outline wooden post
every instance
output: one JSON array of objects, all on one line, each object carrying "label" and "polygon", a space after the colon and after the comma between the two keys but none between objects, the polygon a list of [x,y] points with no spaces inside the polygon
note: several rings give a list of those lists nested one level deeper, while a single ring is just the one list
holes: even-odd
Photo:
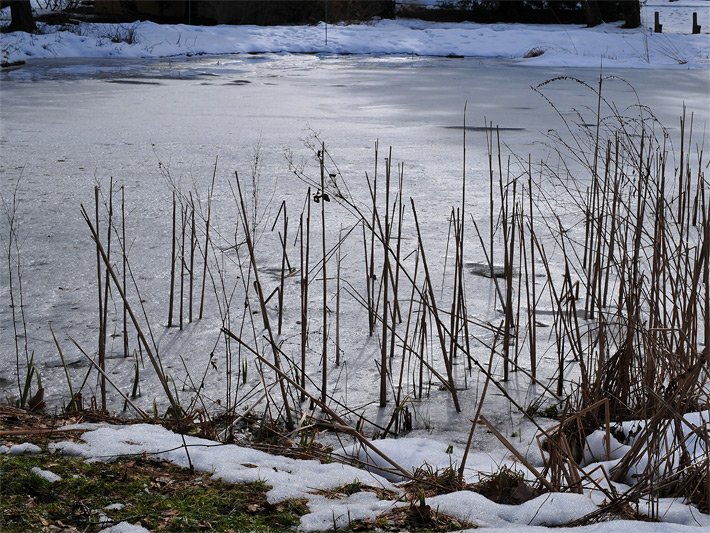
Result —
[{"label": "wooden post", "polygon": [[659,16],[659,12],[655,11],[657,12],[654,12],[654,33],[662,33],[662,24],[660,24]]},{"label": "wooden post", "polygon": [[697,12],[694,12],[693,15],[692,30],[692,34],[700,34],[701,30],[701,26],[697,24]]}]

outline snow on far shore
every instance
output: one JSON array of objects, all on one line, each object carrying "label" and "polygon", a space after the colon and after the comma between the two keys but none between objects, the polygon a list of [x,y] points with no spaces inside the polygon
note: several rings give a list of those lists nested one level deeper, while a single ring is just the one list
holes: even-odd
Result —
[{"label": "snow on far shore", "polygon": [[261,53],[358,54],[383,55],[457,56],[514,60],[520,64],[552,67],[569,66],[598,68],[602,64],[609,67],[644,68],[705,68],[710,66],[710,34],[667,33],[655,34],[644,28],[630,30],[620,29],[618,23],[589,28],[573,25],[438,23],[404,19],[345,25],[283,26],[212,26],[164,25],[147,22],[127,24],[107,24],[85,23],[63,27],[40,24],[41,34],[13,33],[0,36],[0,59],[5,62],[24,61],[40,58],[157,58],[179,56]]}]

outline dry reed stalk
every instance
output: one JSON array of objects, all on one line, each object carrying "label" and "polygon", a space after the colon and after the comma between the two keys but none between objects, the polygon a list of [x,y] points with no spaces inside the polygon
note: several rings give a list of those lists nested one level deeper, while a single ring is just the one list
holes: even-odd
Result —
[{"label": "dry reed stalk", "polygon": [[175,290],[175,280],[176,240],[176,194],[174,189],[172,195],[172,226],[171,255],[170,278],[169,306],[168,319],[168,327],[173,327],[173,322],[174,294]]},{"label": "dry reed stalk", "polygon": [[[481,234],[477,224],[475,220],[471,214],[471,221],[474,225],[474,228],[478,237],[485,258],[488,264],[492,265],[492,259],[489,255],[487,251]],[[501,303],[504,301],[497,278],[494,274],[491,278],[494,283],[494,285],[498,299]]]},{"label": "dry reed stalk", "polygon": [[[280,364],[279,351],[274,338],[270,322],[263,292],[258,272],[255,252],[250,232],[249,222],[247,218],[247,214],[238,174],[235,170],[235,177],[238,191],[241,210],[241,220],[249,253],[250,260],[250,264],[254,274],[254,286],[259,302],[264,328],[268,335],[268,340],[273,352],[274,362],[275,367],[280,372]],[[279,385],[286,417],[286,426],[289,431],[293,430],[294,426],[293,419],[288,401],[288,396],[283,378],[279,377]]]},{"label": "dry reed stalk", "polygon": [[[306,201],[307,207],[305,235],[303,229],[303,214],[301,214],[301,234],[300,238],[301,248],[301,386],[305,390],[306,353],[308,341],[308,308],[309,268],[310,246],[310,225],[311,203],[311,188],[309,187],[307,193]],[[301,401],[305,401],[305,396],[301,395]],[[304,255],[304,246],[305,248],[305,258]]]},{"label": "dry reed stalk", "polygon": [[[419,262],[418,252],[415,257],[415,264],[413,278],[412,288],[409,301],[409,306],[404,336],[405,341],[410,338],[410,329],[413,312],[413,307],[415,299],[416,282],[418,274]],[[407,344],[407,342],[402,342],[402,350],[400,372],[396,397],[396,405],[399,406],[402,400],[401,396],[404,373],[404,365],[407,352],[411,355],[413,351]],[[415,325],[415,337],[416,335],[416,323]],[[415,384],[415,396],[416,394],[416,382]]]},{"label": "dry reed stalk", "polygon": [[181,202],[181,233],[180,256],[180,280],[179,303],[179,329],[183,330],[184,312],[184,292],[185,270],[186,265],[185,258],[185,238],[187,214],[187,209]]},{"label": "dry reed stalk", "polygon": [[205,223],[205,236],[203,256],[203,262],[200,297],[199,319],[203,319],[204,303],[204,297],[208,263],[208,252],[210,241],[211,212],[212,202],[212,196],[214,189],[217,167],[218,157],[216,157],[211,184],[208,191],[207,204],[207,217]]},{"label": "dry reed stalk", "polygon": [[145,350],[174,412],[177,417],[182,411],[181,407],[174,397],[170,389],[158,358],[153,352],[127,299],[125,291],[120,282],[118,276],[115,272],[103,247],[99,235],[83,205],[82,204],[81,209],[82,215],[89,228],[92,238],[96,244],[101,259],[106,267],[109,274],[123,302],[130,317],[139,339]]},{"label": "dry reed stalk", "polygon": [[77,399],[74,392],[69,374],[68,367],[64,357],[63,351],[55,334],[50,323],[49,328],[63,367],[66,379],[70,397],[70,401],[66,408],[66,411],[78,411],[79,407],[76,401]]},{"label": "dry reed stalk", "polygon": [[287,238],[288,222],[286,202],[282,202],[270,230],[273,232],[282,213],[284,221],[284,230],[283,234],[279,231],[278,235],[281,246],[281,264],[279,272],[279,285],[269,297],[267,301],[276,293],[278,296],[278,310],[279,308],[277,333],[281,336],[284,310],[283,305],[284,288],[287,264],[290,272],[291,270],[288,260],[286,248]]},{"label": "dry reed stalk", "polygon": [[519,354],[525,342],[525,335],[520,334],[521,323],[520,316],[521,312],[522,290],[523,277],[521,273],[527,267],[522,265],[526,261],[525,254],[524,221],[525,215],[524,204],[516,202],[515,211],[517,215],[518,246],[517,259],[518,284],[515,291],[517,295],[514,323],[515,324],[514,337],[515,345],[513,362],[514,366],[513,371],[517,371],[519,367]]},{"label": "dry reed stalk", "polygon": [[[374,301],[374,284],[376,280],[374,273],[374,259],[375,237],[375,223],[378,218],[377,199],[377,180],[378,174],[379,144],[376,140],[374,152],[374,169],[373,182],[370,189],[372,204],[372,221],[370,225],[371,234],[370,247],[370,258],[368,272],[368,284],[367,288],[368,300],[369,332],[370,337],[374,334],[375,324],[375,315],[376,311]],[[368,176],[366,175],[369,186],[371,184]]]},{"label": "dry reed stalk", "polygon": [[257,354],[258,358],[278,374],[280,378],[286,381],[294,387],[301,390],[306,396],[334,421],[332,428],[335,430],[355,437],[358,442],[373,452],[394,468],[397,473],[406,479],[412,479],[412,473],[403,468],[395,461],[385,454],[378,448],[358,430],[353,428],[325,403],[310,394],[304,389],[300,389],[300,386],[280,369],[262,356]]},{"label": "dry reed stalk", "polygon": [[[122,270],[122,282],[124,287],[126,287],[127,253],[125,219],[125,186],[121,186],[121,226]],[[129,357],[129,344],[127,328],[127,313],[124,305],[122,311],[122,326],[123,324],[122,334],[124,358]]]},{"label": "dry reed stalk", "polygon": [[441,320],[438,315],[434,291],[427,262],[414,200],[410,198],[411,205],[417,234],[419,250],[420,251],[425,274],[425,282],[427,289],[429,300],[428,305],[435,319],[442,357],[445,365],[447,375],[448,387],[452,397],[456,411],[461,412],[452,371],[452,366],[451,361],[447,353],[444,335]]},{"label": "dry reed stalk", "polygon": [[[610,275],[615,259],[615,255],[617,215],[621,199],[620,191],[621,179],[619,169],[620,143],[618,134],[616,133],[614,147],[614,182],[612,195],[611,218],[609,234],[608,255],[608,259],[605,276],[602,303],[602,307],[607,307],[607,299]],[[664,181],[662,181],[662,187],[664,187]]]},{"label": "dry reed stalk", "polygon": [[327,264],[326,241],[325,202],[329,201],[325,189],[324,179],[325,173],[325,144],[322,143],[319,155],[320,173],[320,191],[321,213],[321,234],[322,254],[323,258],[322,263],[322,289],[323,293],[322,326],[322,351],[321,355],[322,361],[321,401],[325,404],[327,396],[328,347],[327,346],[328,337],[327,304]]},{"label": "dry reed stalk", "polygon": [[499,441],[504,447],[513,454],[520,463],[528,469],[531,473],[549,492],[556,492],[554,485],[547,480],[545,476],[526,459],[495,427],[485,416],[479,414],[479,419]]},{"label": "dry reed stalk", "polygon": [[98,372],[118,393],[122,398],[126,404],[131,406],[136,413],[144,420],[149,420],[151,417],[133,403],[109,377],[106,373],[81,347],[73,338],[72,341],[82,354]]},{"label": "dry reed stalk", "polygon": [[[101,405],[102,410],[106,412],[106,381],[105,377],[106,363],[106,348],[108,332],[108,301],[110,288],[109,275],[106,271],[104,278],[104,285],[102,317],[100,322],[101,326],[100,339],[101,344],[99,348],[99,366],[102,371],[100,381]],[[106,249],[109,260],[111,256],[111,252],[113,221],[113,179],[111,178],[109,186],[108,211],[107,236],[107,244]]]},{"label": "dry reed stalk", "polygon": [[[103,323],[104,312],[103,297],[103,287],[101,269],[102,271],[101,261],[98,242],[96,248],[97,270],[98,304],[99,330],[97,353],[98,353],[100,364],[104,364],[104,353],[105,345],[103,341],[104,330]],[[99,187],[97,184],[94,189],[95,211],[95,223],[98,231],[100,221],[99,216]],[[101,377],[99,378],[101,385],[101,392],[105,392],[105,382]]]},{"label": "dry reed stalk", "polygon": [[508,216],[509,210],[507,188],[504,200],[505,204],[504,219],[504,238],[505,254],[504,258],[506,282],[505,321],[503,344],[504,382],[509,381],[510,349],[512,329],[515,328],[513,320],[512,298],[513,292],[513,266],[514,258],[516,206],[515,201],[517,180],[513,180],[513,207],[512,218],[508,222]]},{"label": "dry reed stalk", "polygon": [[[381,317],[382,323],[382,331],[380,340],[381,346],[380,370],[379,405],[381,408],[387,405],[388,346],[388,326],[389,282],[389,234],[390,236],[389,217],[390,184],[391,176],[391,147],[389,156],[386,160],[385,193],[385,208],[384,215],[385,219],[384,244],[385,249],[383,261],[382,278],[383,296],[382,313]],[[394,320],[391,326],[394,327]]]},{"label": "dry reed stalk", "polygon": [[197,244],[196,224],[195,215],[195,206],[191,191],[189,197],[190,223],[190,242],[189,277],[189,299],[188,322],[192,324],[193,318],[193,296],[194,274],[195,251]]},{"label": "dry reed stalk", "polygon": [[339,233],[339,242],[341,242],[338,246],[337,256],[336,263],[337,261],[336,272],[336,312],[335,327],[336,331],[335,338],[335,365],[340,366],[341,345],[340,342],[340,326],[341,292],[341,279],[342,251],[342,225],[341,223]]},{"label": "dry reed stalk", "polygon": [[[402,230],[404,213],[403,196],[403,187],[404,165],[403,163],[399,165],[399,175],[397,199],[395,203],[398,209],[397,228],[397,242],[395,256],[395,278],[393,283],[394,305],[394,309],[397,314],[397,320],[400,324],[402,321],[399,299],[399,284],[401,264],[401,252]],[[390,353],[393,353],[393,348]]]},{"label": "dry reed stalk", "polygon": [[535,247],[533,242],[535,230],[534,229],[534,219],[532,193],[532,175],[531,158],[529,158],[528,173],[529,209],[530,254],[530,263],[531,283],[525,285],[530,288],[532,298],[528,300],[529,320],[529,334],[530,336],[529,345],[531,373],[534,380],[537,375],[537,317],[536,270]]},{"label": "dry reed stalk", "polygon": [[483,405],[485,400],[492,374],[492,365],[494,356],[496,352],[496,347],[498,339],[500,336],[500,330],[505,326],[501,324],[494,335],[494,339],[492,345],[488,365],[488,370],[484,384],[483,390],[477,406],[475,415],[471,421],[471,426],[464,451],[458,470],[459,481],[463,484],[464,478],[464,472],[474,433],[478,422],[480,418]]}]

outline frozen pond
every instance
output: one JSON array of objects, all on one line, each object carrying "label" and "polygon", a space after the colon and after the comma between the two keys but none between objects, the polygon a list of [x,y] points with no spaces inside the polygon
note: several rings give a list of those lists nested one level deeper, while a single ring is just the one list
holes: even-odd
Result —
[{"label": "frozen pond", "polygon": [[[128,231],[136,246],[131,255],[148,312],[155,324],[165,324],[170,234],[170,182],[204,199],[215,160],[219,157],[215,198],[216,219],[226,233],[235,231],[225,220],[236,212],[230,185],[234,170],[250,181],[256,154],[259,160],[259,207],[268,233],[281,200],[289,200],[292,241],[306,187],[290,173],[287,158],[317,171],[308,143],[313,145],[315,133],[327,145],[354,195],[366,200],[365,171],[372,172],[374,142],[379,139],[381,154],[392,145],[394,162],[404,162],[404,195],[416,199],[428,244],[443,255],[450,207],[460,200],[463,109],[467,102],[469,210],[481,224],[486,224],[488,183],[484,121],[500,126],[501,142],[521,157],[543,158],[546,131],[562,125],[553,107],[530,87],[557,76],[575,77],[596,88],[599,71],[584,69],[541,69],[488,60],[448,58],[287,55],[246,55],[164,60],[38,60],[28,67],[0,74],[1,135],[0,186],[4,202],[9,202],[16,183],[24,297],[30,350],[34,350],[50,396],[65,392],[49,327],[50,323],[73,361],[82,360],[68,340],[73,338],[93,354],[96,332],[95,254],[78,206],[93,207],[93,187],[98,181],[106,193],[110,177],[126,190]],[[641,101],[676,135],[683,102],[694,115],[695,140],[700,139],[710,116],[710,79],[708,70],[645,70],[604,71],[626,81],[606,80],[602,93],[621,111]],[[546,85],[545,94],[571,123],[580,122],[572,110],[577,109],[593,120],[597,102],[591,91],[573,80]],[[15,394],[15,355],[9,306],[6,257],[3,251],[0,362],[7,378],[0,379],[2,394]],[[204,357],[214,343],[219,323],[189,331]],[[189,350],[179,336],[156,326],[156,334],[164,352]],[[0,222],[0,241],[6,251],[8,225],[4,210]],[[128,361],[116,380],[127,387],[132,375]],[[296,336],[298,304],[295,299],[289,327]],[[334,216],[328,226],[334,240],[341,220]],[[267,266],[277,268],[277,256],[265,251]],[[483,259],[471,248],[471,259]],[[167,368],[181,368],[174,360]]]}]

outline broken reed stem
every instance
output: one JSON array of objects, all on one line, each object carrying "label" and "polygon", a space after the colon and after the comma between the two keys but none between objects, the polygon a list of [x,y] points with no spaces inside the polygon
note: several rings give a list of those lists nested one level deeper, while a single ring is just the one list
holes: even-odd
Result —
[{"label": "broken reed stem", "polygon": [[[457,343],[459,323],[458,320],[458,284],[459,254],[460,218],[459,220],[460,209],[452,209],[449,227],[453,226],[454,238],[454,244],[455,256],[453,277],[454,277],[450,318],[450,340],[449,353],[452,360],[457,357],[456,347]],[[444,284],[442,281],[442,293]]]},{"label": "broken reed stem", "polygon": [[521,274],[523,267],[525,243],[524,236],[524,219],[525,217],[524,206],[515,200],[515,211],[517,212],[516,223],[516,228],[519,232],[518,245],[518,263],[517,268],[518,274],[517,279],[518,281],[516,291],[517,295],[516,300],[516,309],[514,322],[515,326],[514,372],[519,368],[519,353],[524,343],[524,335],[522,341],[519,334],[522,293],[522,286],[523,278]]},{"label": "broken reed stem", "polygon": [[[616,229],[617,219],[617,211],[621,202],[620,187],[619,158],[620,154],[619,137],[615,134],[614,151],[614,182],[612,194],[611,219],[609,233],[608,253],[607,266],[604,278],[604,284],[602,302],[602,307],[607,307],[607,302],[610,274],[612,269],[611,267],[615,262]],[[665,171],[662,172],[661,186],[659,192],[665,187]],[[659,213],[661,217],[663,213]]]},{"label": "broken reed stem", "polygon": [[[307,310],[304,304],[304,293],[306,290],[304,282],[304,268],[304,244],[303,213],[301,212],[299,224],[299,242],[300,244],[299,267],[300,308],[301,314],[300,318],[301,332],[301,354],[300,379],[301,386],[305,388],[305,361],[306,339],[306,325],[305,325]],[[305,401],[305,395],[301,394],[300,401]],[[310,188],[307,194],[310,196]]]},{"label": "broken reed stem", "polygon": [[[402,342],[402,351],[400,373],[397,391],[396,401],[396,405],[400,407],[401,401],[401,396],[405,357],[408,351],[411,358],[411,353],[415,353],[413,349],[409,348],[406,341],[410,338],[410,329],[413,312],[413,307],[415,299],[416,283],[418,274],[419,260],[419,256],[418,252],[415,252],[415,260],[414,273],[412,281],[412,288],[409,301],[409,307],[407,317],[406,327],[404,336],[405,342]],[[414,382],[414,392],[416,398],[416,382]],[[414,336],[416,337],[416,320]]]},{"label": "broken reed stem", "polygon": [[168,327],[173,327],[173,321],[174,296],[175,288],[175,275],[176,245],[176,194],[174,189],[172,195],[172,230],[171,234],[172,238],[171,243],[171,255],[170,278],[169,306],[168,319]]}]

